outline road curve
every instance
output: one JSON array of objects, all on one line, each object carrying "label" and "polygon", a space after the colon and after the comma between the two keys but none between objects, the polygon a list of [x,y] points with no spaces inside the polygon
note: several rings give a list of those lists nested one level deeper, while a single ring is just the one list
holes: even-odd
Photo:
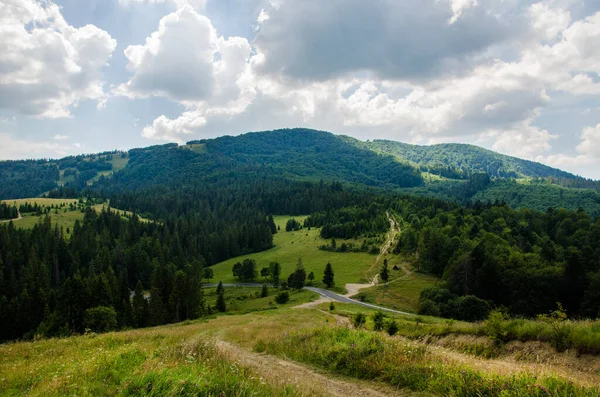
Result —
[{"label": "road curve", "polygon": [[[358,301],[341,295],[326,289],[319,288],[307,286],[305,286],[304,289],[315,292],[321,295],[332,299],[339,302],[344,303],[354,304],[362,306],[402,315],[415,316],[415,314],[402,311],[395,310],[380,306]],[[263,286],[263,284],[255,283],[239,283],[235,284],[223,284],[224,287],[254,287],[259,288]],[[218,284],[204,284],[203,287],[217,287]]]}]

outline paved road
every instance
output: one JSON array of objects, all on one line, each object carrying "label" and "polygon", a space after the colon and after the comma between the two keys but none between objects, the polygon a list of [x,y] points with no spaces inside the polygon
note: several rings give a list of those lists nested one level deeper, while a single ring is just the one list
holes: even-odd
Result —
[{"label": "paved road", "polygon": [[[363,302],[358,301],[338,294],[329,290],[313,287],[305,286],[304,289],[315,292],[321,295],[332,299],[339,302],[344,303],[354,304],[393,313],[411,316],[415,316],[415,314],[391,309]],[[224,287],[255,287],[259,288],[263,286],[263,284],[255,283],[241,283],[237,284],[223,284]],[[218,284],[204,284],[203,287],[217,287]]]}]

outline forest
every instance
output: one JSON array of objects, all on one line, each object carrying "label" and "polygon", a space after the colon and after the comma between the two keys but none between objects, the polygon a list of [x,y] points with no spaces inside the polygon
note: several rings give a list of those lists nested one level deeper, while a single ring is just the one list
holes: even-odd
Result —
[{"label": "forest", "polygon": [[0,220],[5,220],[14,219],[18,217],[18,210],[16,206],[5,203],[0,202]]},{"label": "forest", "polygon": [[474,296],[493,307],[505,307],[515,315],[532,316],[553,310],[560,301],[571,317],[600,317],[600,247],[593,242],[600,241],[600,222],[583,211],[549,210],[545,212],[512,209],[504,203],[479,204],[467,207],[443,200],[349,188],[339,183],[303,182],[267,178],[252,180],[233,176],[210,187],[188,185],[175,188],[168,185],[109,194],[111,206],[144,215],[154,221],[142,222],[134,215],[129,220],[109,211],[98,213],[87,207],[82,221],[76,223],[69,238],[47,219],[29,230],[16,229],[10,222],[0,226],[0,320],[16,326],[2,328],[2,340],[25,337],[61,335],[85,331],[86,314],[108,315],[97,308],[113,309],[117,327],[157,325],[197,317],[212,309],[204,306],[199,287],[206,267],[226,259],[271,248],[274,229],[271,214],[311,214],[302,226],[321,228],[321,237],[338,239],[375,236],[388,230],[388,213],[401,219],[401,231],[395,251],[413,260],[419,271],[442,277],[443,284],[422,296],[422,305],[430,314],[455,317],[452,307],[460,296]]},{"label": "forest", "polygon": [[[597,192],[589,188],[590,196],[576,193],[582,191],[551,184],[521,183],[495,179],[485,172],[469,172],[462,180],[448,183],[435,194],[430,194],[436,183],[425,186],[413,167],[357,146],[348,138],[312,130],[284,130],[192,142],[184,146],[172,144],[99,155],[67,158],[51,164],[45,160],[0,163],[6,193],[14,181],[31,180],[48,189],[47,197],[80,199],[83,216],[67,234],[46,219],[31,229],[17,229],[10,220],[0,223],[0,322],[16,325],[0,331],[1,340],[82,333],[88,322],[109,316],[119,328],[161,324],[196,317],[208,312],[198,287],[211,272],[204,269],[224,260],[271,248],[276,230],[272,215],[309,215],[303,223],[290,219],[285,229],[319,228],[321,237],[331,241],[320,249],[338,252],[376,250],[371,240],[388,232],[390,215],[398,220],[400,233],[395,249],[421,272],[441,277],[442,283],[420,296],[423,313],[458,318],[461,302],[474,302],[488,308],[504,308],[514,315],[529,317],[555,310],[559,301],[570,317],[600,317],[600,225]],[[109,202],[112,207],[135,214],[126,218],[109,211],[95,212],[86,203]],[[0,207],[0,219],[16,218],[16,208],[8,201]],[[72,182],[52,188],[47,181],[69,174]],[[570,207],[581,204],[576,210],[544,207],[547,200]],[[21,213],[45,214],[34,204],[21,209]],[[94,184],[75,176],[98,171]],[[363,239],[361,247],[342,244],[344,239]],[[99,174],[116,168],[112,175]],[[523,202],[532,207],[518,209]],[[29,193],[25,187],[18,194]]]},{"label": "forest", "polygon": [[530,208],[542,211],[549,207],[561,207],[573,210],[580,208],[593,215],[600,214],[600,186],[598,181],[592,181],[542,164],[507,156],[474,146],[453,144],[418,146],[389,141],[364,142],[345,136],[338,136],[327,132],[305,129],[284,129],[250,133],[189,142],[185,145],[169,144],[132,149],[127,152],[114,151],[88,155],[72,156],[57,160],[31,160],[0,162],[0,200],[43,195],[55,198],[71,198],[86,195],[90,189],[105,196],[126,191],[134,191],[152,186],[201,184],[211,186],[233,177],[244,176],[251,179],[280,178],[302,181],[317,182],[321,180],[341,183],[361,189],[367,187],[384,191],[390,190],[456,201],[466,205],[476,201],[504,201],[514,208]]}]

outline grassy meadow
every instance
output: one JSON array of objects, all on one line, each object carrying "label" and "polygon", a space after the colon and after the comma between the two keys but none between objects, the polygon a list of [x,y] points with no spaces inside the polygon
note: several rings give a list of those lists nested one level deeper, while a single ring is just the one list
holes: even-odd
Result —
[{"label": "grassy meadow", "polygon": [[[260,297],[261,292],[261,288],[245,287],[225,287],[225,291],[224,295],[228,314],[244,314],[256,311],[272,310],[284,307],[290,307],[299,305],[303,303],[310,302],[317,299],[319,295],[311,291],[306,290],[296,291],[288,291],[290,295],[290,299],[288,303],[284,304],[276,304],[275,301],[276,290],[272,288],[268,288],[268,297]],[[206,304],[214,308],[215,307],[217,298],[216,287],[204,288],[204,293]]]},{"label": "grassy meadow", "polygon": [[[360,396],[364,381],[378,390],[387,390],[386,395],[447,396],[597,396],[600,391],[594,382],[599,378],[588,369],[567,368],[562,361],[556,365],[543,357],[536,361],[501,360],[469,349],[464,345],[440,345],[443,336],[473,335],[472,344],[481,343],[484,324],[471,324],[430,317],[414,317],[385,314],[385,328],[394,320],[398,328],[396,336],[374,331],[373,310],[349,304],[335,303],[332,311],[327,302],[312,308],[295,308],[298,304],[316,298],[306,291],[293,294],[290,303],[272,308],[268,302],[273,297],[255,298],[257,289],[225,287],[225,297],[231,312],[194,321],[151,328],[0,345],[0,396],[58,396],[62,395],[97,396],[260,396],[341,395],[327,392],[317,380],[337,386],[340,379]],[[367,322],[356,329],[352,324],[356,313],[367,314]],[[580,366],[593,366],[597,361],[592,357],[581,358]],[[214,300],[214,287],[204,292],[208,303]]]},{"label": "grassy meadow", "polygon": [[[420,307],[419,303],[421,291],[438,283],[439,279],[433,276],[411,271],[409,265],[404,265],[400,270],[390,270],[390,279],[387,285],[379,285],[375,287],[366,288],[361,290],[359,295],[353,296],[365,302],[376,304],[398,310],[418,313]],[[402,259],[397,257],[392,257],[389,259],[390,269],[397,263],[402,263]]]},{"label": "grassy meadow", "polygon": [[[281,275],[285,278],[294,271],[299,258],[301,258],[307,274],[312,271],[315,275],[314,286],[323,286],[322,281],[324,268],[329,261],[332,265],[335,275],[336,288],[342,289],[346,283],[352,283],[365,282],[370,279],[378,272],[377,255],[362,252],[358,253],[347,253],[333,252],[320,250],[318,246],[327,245],[331,241],[320,238],[320,229],[314,228],[288,232],[285,231],[285,225],[290,216],[275,216],[274,221],[281,229],[274,236],[274,247],[262,252],[241,256],[227,260],[213,266],[214,276],[213,280],[225,283],[234,283],[238,281],[232,274],[232,268],[234,264],[248,258],[256,260],[259,272],[262,267],[268,267],[271,262],[275,261],[279,262],[282,268]],[[296,220],[302,222],[307,216],[295,216]],[[360,246],[361,241],[353,240],[345,240]],[[338,247],[344,240],[337,240]],[[258,282],[262,281],[259,276]]]},{"label": "grassy meadow", "polygon": [[[3,200],[1,201],[11,205],[19,206],[27,203],[32,205],[35,204],[42,207],[48,207],[55,206],[46,214],[50,217],[52,225],[58,225],[58,227],[63,229],[68,236],[76,220],[83,220],[82,208],[77,199],[30,198],[23,199]],[[12,219],[14,227],[28,229],[41,222],[45,218],[45,214],[39,215],[32,213],[21,213],[22,219]],[[104,203],[91,206],[96,212],[100,212],[104,209],[108,210],[109,202]],[[128,217],[132,216],[133,212],[111,208],[111,211],[116,211]],[[147,223],[148,219],[140,218],[140,221]],[[71,210],[70,204],[74,205],[75,209]],[[61,204],[64,207],[60,208]],[[69,228],[69,233],[66,232]]]}]

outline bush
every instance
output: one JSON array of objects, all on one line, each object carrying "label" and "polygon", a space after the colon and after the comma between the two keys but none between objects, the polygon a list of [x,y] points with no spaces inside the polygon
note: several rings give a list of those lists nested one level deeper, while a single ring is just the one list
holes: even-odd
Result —
[{"label": "bush", "polygon": [[394,336],[398,331],[398,326],[395,320],[393,320],[388,324],[387,331],[390,336]]},{"label": "bush", "polygon": [[290,297],[289,292],[285,291],[280,291],[275,297],[275,302],[279,304],[284,304],[288,302]]},{"label": "bush", "polygon": [[116,312],[113,307],[98,306],[86,310],[84,316],[84,326],[89,329],[95,332],[105,332],[110,331],[116,329],[117,323],[117,317]]},{"label": "bush", "polygon": [[491,308],[488,302],[472,295],[459,297],[456,301],[456,315],[460,320],[472,322],[485,320],[490,312]]},{"label": "bush", "polygon": [[498,309],[491,312],[483,326],[483,330],[486,335],[496,344],[500,344],[506,341],[508,333],[507,329],[506,324],[509,318],[506,312],[502,310]]},{"label": "bush", "polygon": [[440,316],[440,311],[436,303],[429,299],[423,299],[420,303],[420,307],[419,314],[432,316],[436,316],[436,317]]},{"label": "bush", "polygon": [[549,315],[539,315],[538,320],[549,325],[551,330],[550,343],[558,352],[566,351],[565,350],[572,346],[573,342],[572,334],[573,330],[572,324],[568,321],[566,312],[560,303],[557,303],[558,309]]},{"label": "bush", "polygon": [[374,327],[373,329],[376,331],[381,331],[384,327],[384,316],[382,312],[378,311],[373,314],[372,319],[373,319]]},{"label": "bush", "polygon": [[329,309],[331,311],[335,310],[335,306],[334,302],[330,302]]},{"label": "bush", "polygon": [[354,316],[353,322],[355,327],[357,328],[361,328],[366,322],[366,317],[364,313],[356,313]]},{"label": "bush", "polygon": [[357,299],[361,302],[365,302],[367,296],[366,293],[362,292],[361,292],[356,295]]}]

